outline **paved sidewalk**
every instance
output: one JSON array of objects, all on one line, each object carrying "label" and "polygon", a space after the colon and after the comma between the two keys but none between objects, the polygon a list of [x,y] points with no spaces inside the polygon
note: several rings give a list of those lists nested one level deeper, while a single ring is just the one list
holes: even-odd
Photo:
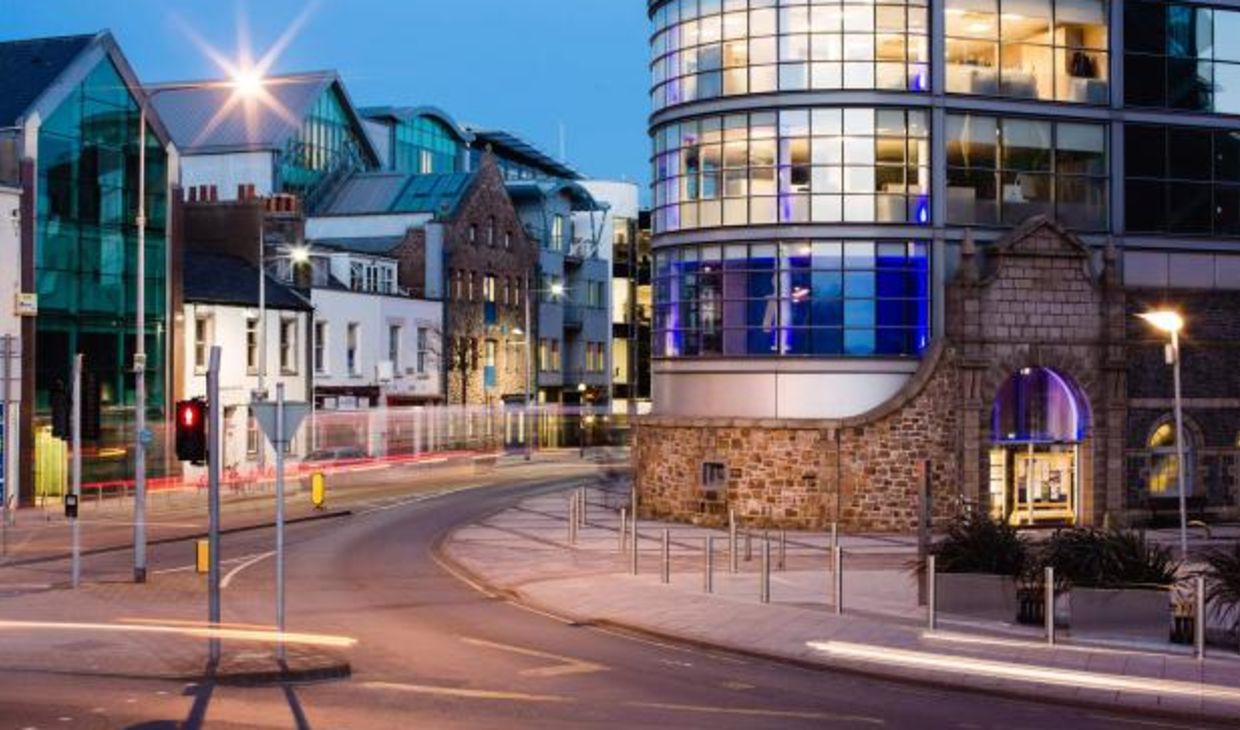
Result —
[{"label": "paved sidewalk", "polygon": [[[512,593],[523,602],[577,621],[606,623],[738,651],[914,681],[1038,699],[1052,699],[1110,709],[1234,722],[1240,719],[1240,655],[1217,648],[1201,663],[1179,647],[1160,652],[1140,644],[1099,646],[1066,637],[1049,647],[1037,629],[966,617],[941,616],[936,632],[926,630],[926,610],[917,606],[917,587],[908,566],[915,555],[915,543],[907,536],[841,536],[845,557],[844,616],[834,613],[826,536],[787,535],[786,570],[772,572],[770,604],[759,603],[760,534],[752,536],[752,560],[744,561],[744,539],[738,540],[739,573],[729,573],[726,532],[641,520],[639,575],[629,574],[629,554],[620,550],[618,509],[628,503],[628,493],[589,490],[588,525],[580,529],[575,545],[568,545],[568,492],[540,496],[454,532],[443,546],[444,555],[493,591]],[[704,541],[707,535],[715,536],[714,593],[704,593]],[[670,532],[672,577],[666,586],[660,580],[661,538],[665,528]],[[772,533],[772,565],[778,562],[777,539]]]}]

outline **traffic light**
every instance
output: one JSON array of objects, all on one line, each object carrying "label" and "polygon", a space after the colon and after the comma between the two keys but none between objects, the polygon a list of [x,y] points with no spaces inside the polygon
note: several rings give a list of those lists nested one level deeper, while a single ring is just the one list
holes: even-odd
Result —
[{"label": "traffic light", "polygon": [[178,402],[175,409],[176,425],[176,453],[179,460],[199,464],[205,463],[208,451],[207,432],[207,404],[205,399],[197,398]]},{"label": "traffic light", "polygon": [[71,412],[72,408],[71,395],[68,391],[63,380],[57,379],[49,391],[49,397],[52,413],[52,434],[54,438],[67,441],[72,438],[71,429]]},{"label": "traffic light", "polygon": [[86,441],[98,441],[101,433],[101,391],[98,377],[94,371],[85,370],[82,374],[81,391],[81,438]]}]

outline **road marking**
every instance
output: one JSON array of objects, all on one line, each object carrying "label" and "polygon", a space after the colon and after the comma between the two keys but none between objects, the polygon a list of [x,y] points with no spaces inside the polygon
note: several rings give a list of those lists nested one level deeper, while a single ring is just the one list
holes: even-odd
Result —
[{"label": "road marking", "polygon": [[591,630],[611,636],[672,651],[707,657],[721,662],[739,665],[746,665],[751,663],[743,659],[715,652],[702,650],[694,647],[677,645],[648,638],[632,633],[613,629],[602,626],[592,626],[585,627]]},{"label": "road marking", "polygon": [[[166,574],[196,570],[197,566],[196,563],[152,571],[152,574]],[[254,553],[226,559],[221,561],[221,566],[245,561],[262,554],[258,553]]]},{"label": "road marking", "polygon": [[419,494],[410,498],[400,499],[394,502],[390,501],[368,504],[373,505],[368,509],[360,511],[356,515],[361,516],[389,510],[461,492],[492,486],[494,484],[489,482],[464,485],[459,487],[443,489]]},{"label": "road marking", "polygon": [[221,589],[225,589],[229,587],[234,577],[247,568],[265,559],[274,555],[276,551],[270,551],[255,556],[235,567],[225,575],[221,581]]},{"label": "road marking", "polygon": [[962,656],[896,649],[837,641],[810,641],[807,646],[834,657],[907,668],[940,671],[946,670],[967,675],[993,677],[1055,686],[1141,693],[1151,695],[1169,695],[1240,703],[1240,689],[1224,686],[1154,678],[1097,673],[1054,667],[969,658]]},{"label": "road marking", "polygon": [[381,682],[365,682],[363,686],[373,688],[461,698],[543,703],[562,703],[573,702],[571,698],[555,695],[528,694],[516,692],[475,689]]},{"label": "road marking", "polygon": [[463,642],[472,645],[542,659],[554,661],[558,664],[522,670],[517,674],[529,677],[552,677],[608,671],[607,666],[566,656],[469,637],[460,637]]},{"label": "road marking", "polygon": [[237,629],[209,625],[202,627],[166,624],[136,625],[101,623],[22,621],[0,620],[0,630],[37,630],[41,629],[59,632],[71,631],[168,634],[176,634],[193,638],[214,638],[260,642],[280,642],[295,644],[348,648],[357,644],[357,640],[351,637],[335,635]]},{"label": "road marking", "polygon": [[729,680],[721,683],[721,687],[736,691],[744,691],[754,689],[756,685],[749,684],[744,682]]},{"label": "road marking", "polygon": [[273,631],[278,629],[275,625],[244,623],[213,623],[205,621],[166,619],[157,619],[124,617],[116,619],[117,623],[141,625],[167,625],[172,626],[215,627],[233,629],[244,629],[264,631]]},{"label": "road marking", "polygon": [[14,583],[10,584],[0,584],[0,592],[19,590],[43,590],[53,588],[52,584],[44,583]]},{"label": "road marking", "polygon": [[879,718],[850,715],[843,715],[808,711],[776,710],[757,708],[734,708],[651,702],[633,702],[625,702],[626,706],[639,708],[700,713],[788,719],[800,719],[858,723],[874,725],[884,725],[885,721]]}]

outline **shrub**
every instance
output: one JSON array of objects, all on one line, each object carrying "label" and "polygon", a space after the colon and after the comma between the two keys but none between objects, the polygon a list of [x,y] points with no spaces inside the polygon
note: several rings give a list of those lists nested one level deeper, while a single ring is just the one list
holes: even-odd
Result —
[{"label": "shrub", "polygon": [[1059,531],[1044,545],[1040,562],[1055,568],[1056,582],[1072,586],[1099,588],[1164,588],[1176,583],[1178,567],[1169,548],[1150,543],[1140,533],[1117,530],[1105,531],[1079,528]]},{"label": "shrub", "polygon": [[936,570],[946,573],[975,573],[996,574],[1016,577],[1024,573],[1029,553],[1027,540],[1018,534],[1016,530],[1005,523],[992,520],[985,516],[971,513],[956,517],[949,525],[945,537],[933,547],[932,551],[936,557]]},{"label": "shrub", "polygon": [[1223,622],[1232,631],[1240,631],[1240,543],[1236,543],[1230,550],[1221,548],[1210,551],[1204,556],[1206,567],[1203,571],[1207,585],[1206,596],[1213,614]]}]

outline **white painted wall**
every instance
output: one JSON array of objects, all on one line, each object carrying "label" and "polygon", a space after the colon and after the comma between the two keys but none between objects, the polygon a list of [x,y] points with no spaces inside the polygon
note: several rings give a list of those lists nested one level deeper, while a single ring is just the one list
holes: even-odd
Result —
[{"label": "white painted wall", "polygon": [[275,176],[275,154],[268,151],[219,154],[182,155],[180,162],[182,187],[188,188],[200,185],[216,185],[219,200],[236,200],[237,188],[239,184],[254,184],[256,195],[267,196],[272,194]]},{"label": "white painted wall", "polygon": [[[248,467],[257,462],[272,463],[275,453],[261,438],[265,454],[247,453],[248,407],[252,393],[258,386],[258,372],[247,369],[246,346],[246,324],[248,319],[258,317],[259,310],[255,307],[186,302],[185,308],[185,349],[182,359],[186,398],[206,397],[206,360],[200,366],[195,360],[195,322],[200,315],[207,317],[210,324],[208,342],[221,347],[220,397],[225,410],[223,467]],[[269,397],[274,399],[277,383],[284,383],[285,399],[289,401],[308,401],[308,313],[268,308],[266,328],[267,374],[265,384]],[[280,325],[285,319],[296,322],[295,369],[282,371],[280,365]],[[301,456],[309,442],[307,429],[298,434],[292,453]]]},{"label": "white painted wall", "polygon": [[658,415],[688,417],[820,419],[851,417],[864,413],[894,397],[913,375],[919,363],[901,361],[774,363],[712,360],[692,363],[655,362],[652,382],[654,411]]},{"label": "white painted wall", "polygon": [[[393,380],[383,384],[383,392],[396,396],[434,397],[441,392],[438,353],[441,349],[438,341],[442,328],[442,307],[439,302],[321,288],[311,290],[317,321],[327,323],[325,369],[315,374],[315,385],[331,387],[361,387],[379,385],[378,370],[380,363],[389,360],[389,325],[401,326],[400,361],[393,369]],[[417,331],[418,327],[426,327],[430,334],[432,354],[428,359],[424,373],[416,373]],[[347,367],[347,338],[349,323],[358,323],[359,335],[356,372],[351,374]]]},{"label": "white painted wall", "polygon": [[19,189],[0,186],[0,261],[7,262],[0,274],[0,335],[13,335],[14,351],[10,363],[9,395],[11,404],[8,410],[4,432],[4,450],[8,454],[5,478],[5,496],[11,503],[17,493],[19,430],[16,425],[19,421],[21,402],[21,361],[18,355],[21,351],[20,332],[21,322],[15,311],[16,295],[20,290],[20,203],[21,197]]}]

